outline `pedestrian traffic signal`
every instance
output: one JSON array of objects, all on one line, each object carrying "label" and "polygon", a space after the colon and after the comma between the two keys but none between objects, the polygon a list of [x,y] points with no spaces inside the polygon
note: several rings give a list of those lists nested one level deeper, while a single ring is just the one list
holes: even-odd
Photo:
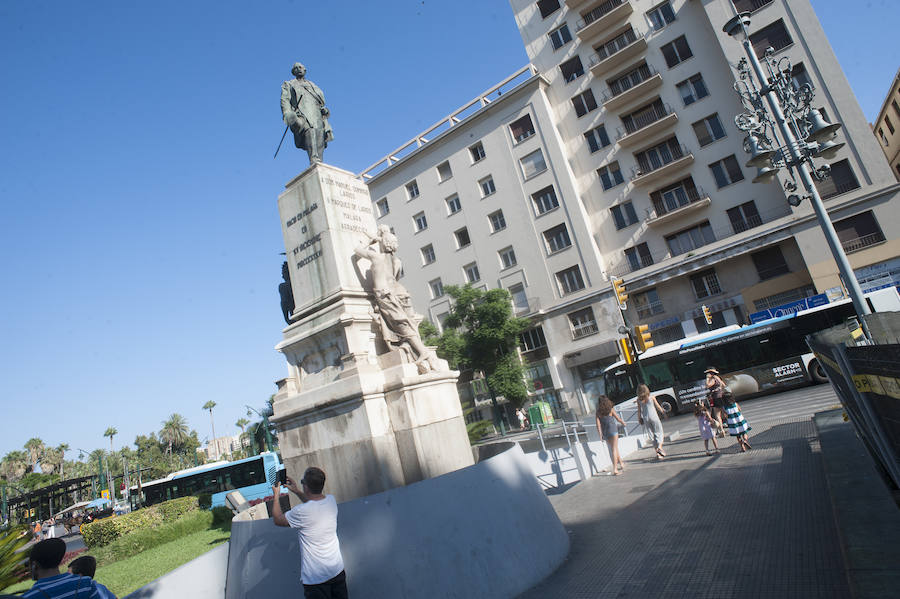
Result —
[{"label": "pedestrian traffic signal", "polygon": [[643,352],[655,345],[651,339],[651,335],[648,325],[643,324],[635,326],[634,330],[635,336],[635,342],[639,352]]},{"label": "pedestrian traffic signal", "polygon": [[628,337],[624,338],[620,338],[618,341],[624,359],[627,364],[632,364],[634,361],[634,357],[632,352],[630,343]]},{"label": "pedestrian traffic signal", "polygon": [[628,294],[626,293],[624,279],[613,279],[612,283],[617,300],[621,308],[625,310],[626,303],[628,298]]},{"label": "pedestrian traffic signal", "polygon": [[705,320],[706,324],[712,324],[712,317],[711,313],[709,309],[706,305],[702,305],[702,310]]}]

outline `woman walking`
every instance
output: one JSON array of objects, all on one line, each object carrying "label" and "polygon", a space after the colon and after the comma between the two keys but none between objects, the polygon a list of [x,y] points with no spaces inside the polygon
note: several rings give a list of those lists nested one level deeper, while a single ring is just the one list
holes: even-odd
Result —
[{"label": "woman walking", "polygon": [[717,369],[713,368],[709,368],[705,370],[708,402],[710,407],[710,412],[713,417],[713,421],[718,431],[722,437],[725,437],[723,422],[724,422],[724,415],[723,406],[727,388]]},{"label": "woman walking", "polygon": [[662,423],[658,414],[665,414],[665,410],[661,407],[656,398],[651,396],[648,386],[644,384],[640,384],[637,388],[638,420],[640,424],[644,425],[645,423],[652,441],[655,447],[658,459],[664,458],[667,454],[662,450],[664,433]]},{"label": "woman walking", "polygon": [[598,400],[598,405],[596,413],[597,426],[602,438],[606,441],[612,465],[612,474],[617,475],[625,470],[624,465],[621,459],[618,448],[618,424],[625,425],[625,423],[615,410],[612,401],[605,395],[601,395]]}]

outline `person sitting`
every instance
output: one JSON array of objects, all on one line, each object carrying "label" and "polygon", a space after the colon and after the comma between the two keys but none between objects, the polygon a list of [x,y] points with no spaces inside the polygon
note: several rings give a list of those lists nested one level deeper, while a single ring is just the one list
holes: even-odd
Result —
[{"label": "person sitting", "polygon": [[32,579],[36,581],[32,587],[21,596],[27,599],[49,599],[73,597],[77,596],[88,599],[103,599],[95,582],[89,578],[78,576],[68,572],[60,574],[59,567],[66,553],[66,544],[62,539],[54,538],[41,541],[32,547],[29,556],[29,567]]},{"label": "person sitting", "polygon": [[[82,555],[68,564],[68,571],[75,575],[82,576],[93,579],[96,571],[96,557],[89,555]],[[100,593],[101,599],[116,599],[116,596],[104,585],[98,582],[94,581]]]}]

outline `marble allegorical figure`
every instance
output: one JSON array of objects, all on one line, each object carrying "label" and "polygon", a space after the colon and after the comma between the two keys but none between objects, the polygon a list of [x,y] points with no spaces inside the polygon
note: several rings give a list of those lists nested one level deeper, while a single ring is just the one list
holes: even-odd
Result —
[{"label": "marble allegorical figure", "polygon": [[433,351],[424,345],[418,331],[418,325],[421,320],[412,307],[409,293],[397,280],[401,272],[401,263],[396,254],[398,245],[397,240],[386,225],[380,225],[376,236],[367,235],[367,241],[363,241],[354,251],[355,258],[364,258],[369,261],[376,315],[378,319],[384,340],[391,345],[404,347],[413,357],[420,373],[436,370],[440,368],[438,360]]},{"label": "marble allegorical figure", "polygon": [[295,147],[306,150],[311,164],[322,162],[322,155],[328,142],[333,140],[333,132],[328,121],[330,113],[326,106],[323,92],[316,84],[305,78],[306,70],[305,66],[299,62],[294,64],[291,71],[296,78],[283,82],[281,96],[281,107],[284,123],[293,131]]}]

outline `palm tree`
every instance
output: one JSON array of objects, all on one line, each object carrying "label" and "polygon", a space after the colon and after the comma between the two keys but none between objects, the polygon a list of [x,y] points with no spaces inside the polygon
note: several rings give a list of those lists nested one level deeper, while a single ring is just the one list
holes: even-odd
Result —
[{"label": "palm tree", "polygon": [[41,465],[42,473],[47,474],[52,474],[60,469],[63,457],[63,453],[55,448],[45,448],[43,454],[41,461]]},{"label": "palm tree", "polygon": [[27,526],[21,525],[0,533],[0,591],[18,582],[27,571],[26,565],[23,559],[23,554],[19,552],[30,540],[30,535],[26,534]]},{"label": "palm tree", "polygon": [[189,437],[189,430],[185,418],[179,414],[173,412],[167,420],[162,422],[163,427],[160,431],[160,439],[167,443],[167,453],[171,456],[173,447],[181,445]]},{"label": "palm tree", "polygon": [[6,454],[0,462],[0,473],[6,476],[12,483],[21,478],[27,471],[29,460],[28,452],[18,450],[14,450]]},{"label": "palm tree", "polygon": [[211,440],[214,446],[216,446],[215,441],[216,437],[214,429],[214,425],[212,412],[213,408],[217,405],[214,401],[210,400],[204,404],[202,409],[209,410],[211,422],[212,435]]},{"label": "palm tree", "polygon": [[60,479],[64,480],[63,469],[65,458],[65,452],[69,450],[70,446],[65,443],[61,443],[56,449],[60,456]]},{"label": "palm tree", "polygon": [[242,430],[242,434],[246,434],[246,426],[251,422],[246,418],[241,417],[235,424]]},{"label": "palm tree", "polygon": [[45,447],[45,443],[39,438],[31,438],[25,443],[24,447],[28,451],[30,463],[31,464],[30,471],[34,471],[41,460]]},{"label": "palm tree", "polygon": [[113,453],[113,437],[119,433],[115,427],[108,427],[102,436],[110,438],[110,453]]}]

